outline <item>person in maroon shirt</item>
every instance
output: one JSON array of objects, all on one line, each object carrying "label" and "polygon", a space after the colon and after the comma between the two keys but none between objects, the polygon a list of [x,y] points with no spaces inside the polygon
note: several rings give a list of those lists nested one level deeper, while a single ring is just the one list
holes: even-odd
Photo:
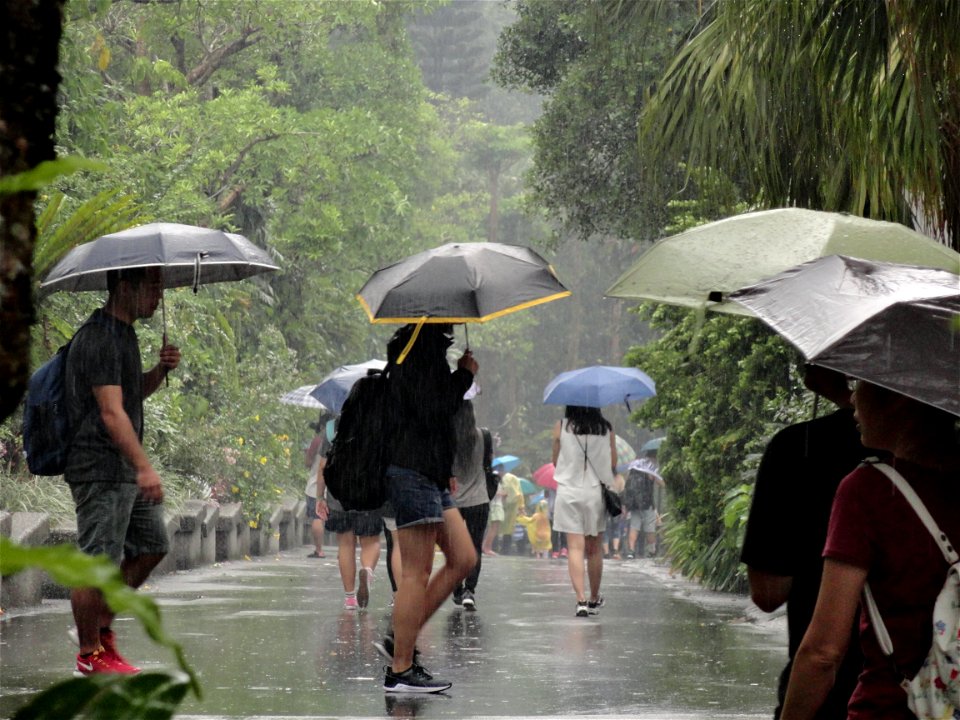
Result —
[{"label": "person in maroon shirt", "polygon": [[[881,652],[866,611],[860,611],[860,640],[865,665],[848,707],[848,718],[859,720],[867,718],[914,719],[900,681],[917,673],[932,643],[932,608],[946,576],[947,565],[939,548],[905,498],[879,470],[865,464],[843,479],[835,499],[824,554],[824,573],[812,622],[797,652],[787,690],[782,720],[811,719],[832,685],[836,669],[849,641],[845,629],[855,617],[864,585],[868,580],[895,647],[892,661]],[[854,392],[855,415],[864,445],[892,452],[892,465],[913,487],[936,521],[955,545],[960,539],[960,446],[956,426],[957,418],[934,407],[862,381]]]}]

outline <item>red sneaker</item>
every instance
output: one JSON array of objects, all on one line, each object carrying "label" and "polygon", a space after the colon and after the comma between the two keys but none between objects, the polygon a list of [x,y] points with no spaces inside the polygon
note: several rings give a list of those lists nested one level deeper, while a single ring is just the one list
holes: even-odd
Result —
[{"label": "red sneaker", "polygon": [[115,633],[111,630],[100,632],[100,639],[101,645],[106,654],[120,665],[129,669],[125,670],[119,672],[134,673],[141,672],[141,668],[134,666],[125,659],[117,650]]},{"label": "red sneaker", "polygon": [[139,668],[135,668],[123,662],[108,654],[102,646],[97,651],[85,657],[79,654],[76,658],[76,668],[73,676],[82,677],[98,674],[135,674],[140,672]]}]

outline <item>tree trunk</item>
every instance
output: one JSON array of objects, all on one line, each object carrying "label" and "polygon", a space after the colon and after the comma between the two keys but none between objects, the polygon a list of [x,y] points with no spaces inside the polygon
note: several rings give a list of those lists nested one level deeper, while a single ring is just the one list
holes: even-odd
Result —
[{"label": "tree trunk", "polygon": [[[0,6],[0,24],[3,40],[0,46],[0,176],[5,177],[21,173],[55,157],[54,136],[58,109],[56,94],[61,78],[57,70],[65,0],[3,0]],[[12,414],[25,392],[29,371],[30,327],[35,318],[32,294],[33,274],[32,259],[36,236],[34,204],[36,192],[23,192],[0,197],[0,356],[0,423]]]}]

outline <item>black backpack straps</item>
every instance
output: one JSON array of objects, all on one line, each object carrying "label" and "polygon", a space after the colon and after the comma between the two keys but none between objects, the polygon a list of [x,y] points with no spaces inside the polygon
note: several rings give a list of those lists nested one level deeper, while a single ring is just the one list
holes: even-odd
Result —
[{"label": "black backpack straps", "polygon": [[492,471],[492,435],[488,428],[481,428],[484,446],[483,459],[483,463],[485,471]]}]

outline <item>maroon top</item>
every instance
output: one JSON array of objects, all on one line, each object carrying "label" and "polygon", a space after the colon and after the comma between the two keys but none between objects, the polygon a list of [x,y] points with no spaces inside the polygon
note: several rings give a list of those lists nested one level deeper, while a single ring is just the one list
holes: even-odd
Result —
[{"label": "maroon top", "polygon": [[[881,650],[865,609],[861,609],[860,638],[864,656],[864,670],[849,705],[849,718],[915,718],[907,708],[906,695],[899,685],[902,676],[912,678],[919,669],[931,646],[933,605],[946,579],[947,564],[939,547],[907,501],[886,476],[874,468],[861,466],[846,477],[838,489],[830,521],[823,557],[869,569],[867,578],[894,647],[893,663]],[[960,478],[932,472],[899,459],[893,465],[916,491],[936,522],[954,543],[960,539]]]}]

